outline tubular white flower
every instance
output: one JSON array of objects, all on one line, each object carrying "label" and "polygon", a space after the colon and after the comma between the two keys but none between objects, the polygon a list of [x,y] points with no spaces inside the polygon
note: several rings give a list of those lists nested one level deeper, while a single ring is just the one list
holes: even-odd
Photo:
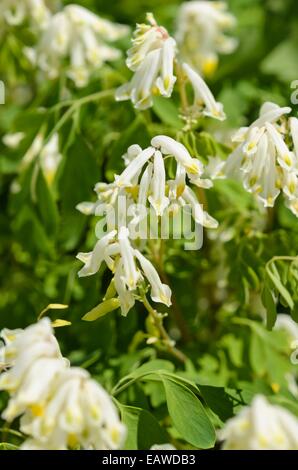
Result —
[{"label": "tubular white flower", "polygon": [[62,155],[59,151],[59,138],[57,133],[55,133],[46,145],[42,149],[40,153],[40,162],[43,173],[46,180],[50,187],[53,182],[56,174],[60,163],[62,159]]},{"label": "tubular white flower", "polygon": [[129,290],[135,290],[137,286],[137,283],[140,277],[140,273],[137,269],[134,258],[134,251],[130,243],[129,238],[129,230],[125,227],[121,227],[118,237],[120,249],[121,258],[123,263],[123,268],[124,274],[123,279]]},{"label": "tubular white flower", "polygon": [[195,193],[188,187],[186,187],[182,195],[182,199],[186,202],[185,203],[190,205],[192,209],[193,218],[198,224],[203,226],[207,228],[218,228],[218,222],[213,218],[205,211],[203,209],[196,197]]},{"label": "tubular white flower", "polygon": [[117,233],[117,231],[113,230],[100,239],[96,244],[93,251],[88,253],[79,253],[76,257],[86,265],[79,271],[78,276],[83,277],[91,275],[97,273],[100,268],[101,264],[104,260],[105,255],[105,251],[111,241]]},{"label": "tubular white flower", "polygon": [[139,262],[140,262],[141,268],[151,287],[151,297],[154,302],[159,302],[164,304],[169,307],[171,304],[171,290],[169,286],[162,283],[156,270],[150,261],[146,258],[137,250],[135,250],[134,253]]},{"label": "tubular white flower", "polygon": [[135,303],[135,299],[132,293],[128,289],[124,280],[125,274],[123,269],[123,265],[121,261],[119,261],[115,271],[114,282],[117,293],[119,297],[121,310],[123,316],[127,316],[128,313]]},{"label": "tubular white flower", "polygon": [[139,153],[131,162],[122,173],[120,176],[116,175],[115,178],[116,185],[119,187],[127,186],[131,186],[131,181],[136,175],[143,167],[146,163],[152,156],[154,153],[155,149],[149,146],[148,148]]},{"label": "tubular white flower", "polygon": [[158,26],[152,14],[148,14],[147,18],[149,25],[143,24],[137,25],[133,40],[131,49],[128,51],[126,64],[135,74],[128,83],[118,88],[115,96],[117,101],[131,100],[136,109],[145,109],[152,106],[152,101],[153,95],[160,94],[166,97],[170,97],[176,80],[173,69],[176,52],[176,44],[174,39],[169,36],[165,28]]},{"label": "tubular white flower", "polygon": [[177,28],[176,37],[180,52],[184,60],[204,75],[208,76],[212,75],[217,67],[218,61],[218,54],[229,54],[233,52],[237,46],[238,42],[237,40],[224,34],[227,31],[233,28],[236,23],[236,19],[231,13],[227,12],[227,5],[223,2],[197,1],[183,2],[178,11],[177,18]]},{"label": "tubular white flower", "polygon": [[36,65],[51,79],[57,78],[60,72],[64,67],[69,78],[74,81],[76,87],[82,87],[86,86],[93,72],[98,68],[102,66],[105,61],[112,61],[119,58],[121,52],[107,44],[105,42],[113,41],[127,34],[129,29],[126,26],[118,25],[102,19],[85,8],[78,5],[68,5],[60,12],[51,17],[41,38],[36,50]]},{"label": "tubular white flower", "polygon": [[281,135],[274,126],[270,123],[266,123],[266,128],[269,135],[276,149],[278,157],[278,161],[281,167],[282,167],[286,170],[293,170],[296,163],[293,153],[289,151],[289,150]]},{"label": "tubular white flower", "polygon": [[191,83],[194,90],[194,103],[193,107],[201,111],[203,115],[211,117],[222,121],[226,119],[226,116],[223,110],[223,105],[215,100],[213,95],[207,85],[197,72],[194,71],[188,64],[184,63],[183,65],[183,69],[187,77]]},{"label": "tubular white flower", "polygon": [[298,450],[298,419],[287,410],[279,406],[270,404],[263,395],[257,395],[250,406],[244,407],[238,415],[228,420],[223,428],[219,433],[219,438],[224,441],[222,448],[224,450]]},{"label": "tubular white flower", "polygon": [[198,160],[191,157],[188,151],[185,146],[177,141],[170,137],[160,135],[155,137],[151,141],[151,145],[158,149],[160,149],[163,154],[169,155],[173,155],[176,160],[185,168],[189,176],[191,175],[200,176],[203,171],[203,167],[202,163]]},{"label": "tubular white flower", "polygon": [[149,201],[153,207],[155,211],[158,216],[162,216],[164,211],[169,204],[169,199],[165,195],[165,189],[166,177],[163,157],[160,151],[155,151],[154,158],[154,168],[152,182],[152,196],[149,196]]},{"label": "tubular white flower", "polygon": [[23,330],[4,330],[1,335],[5,342],[4,349],[5,362],[10,369],[0,375],[1,389],[8,391],[11,395],[7,407],[4,411],[2,417],[10,422],[21,414],[20,430],[29,437],[20,448],[24,450],[65,450],[79,446],[86,449],[110,450],[121,448],[125,435],[125,428],[119,420],[118,414],[112,400],[102,387],[90,377],[87,371],[82,369],[69,367],[69,362],[62,357],[57,341],[54,336],[49,319],[45,318]]}]

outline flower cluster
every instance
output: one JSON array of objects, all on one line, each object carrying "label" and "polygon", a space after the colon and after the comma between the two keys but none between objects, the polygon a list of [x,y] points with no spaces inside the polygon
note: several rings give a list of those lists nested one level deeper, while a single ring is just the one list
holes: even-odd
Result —
[{"label": "flower cluster", "polygon": [[22,444],[21,449],[30,450],[44,449],[49,450],[64,450],[81,446],[86,449],[115,449],[121,446],[126,430],[119,420],[117,412],[109,396],[99,384],[91,379],[88,372],[79,368],[70,367],[68,361],[62,357],[58,343],[54,336],[49,319],[45,318],[23,330],[3,330],[1,334],[4,344],[0,351],[3,371],[0,376],[0,390],[5,390],[11,395],[7,406],[2,415],[3,419],[9,422],[21,415],[20,430],[30,437]]},{"label": "flower cluster", "polygon": [[236,23],[236,18],[227,11],[227,6],[224,2],[196,1],[190,1],[182,4],[178,12],[178,16],[176,38],[182,58],[188,63],[204,75],[209,76],[213,74],[218,64],[218,54],[229,54],[233,52],[237,46],[237,40],[224,34],[228,30],[232,29]]},{"label": "flower cluster", "polygon": [[170,98],[176,79],[173,71],[176,52],[176,44],[174,39],[170,37],[166,29],[157,24],[152,14],[147,14],[147,19],[150,24],[139,24],[134,34],[134,38],[132,41],[132,48],[128,50],[126,63],[129,69],[135,73],[130,82],[122,86],[117,90],[116,97],[118,101],[126,100],[130,99],[137,109],[145,109],[152,106],[152,99],[153,95],[161,95]]},{"label": "flower cluster", "polygon": [[120,57],[120,51],[108,44],[119,39],[128,33],[128,27],[123,25],[116,24],[101,18],[83,7],[76,5],[68,5],[62,11],[57,13],[50,18],[37,46],[35,50],[30,50],[28,53],[32,60],[49,79],[56,79],[64,69],[67,76],[74,82],[77,87],[82,87],[86,86],[92,73],[97,69],[101,67],[104,62],[116,60]]},{"label": "flower cluster", "polygon": [[46,5],[46,2],[43,0],[3,0],[1,3],[2,11],[1,13],[2,17],[6,23],[12,26],[17,26],[27,21],[35,27],[44,28],[48,21],[51,15],[50,11]]},{"label": "flower cluster", "polygon": [[[208,188],[212,186],[211,180],[202,178],[204,171],[203,165],[199,160],[192,158],[188,151],[182,144],[167,136],[156,136],[151,141],[151,146],[143,150],[137,145],[130,146],[124,158],[127,167],[120,175],[116,175],[113,184],[99,183],[95,188],[99,200],[95,203],[83,202],[76,207],[83,213],[101,215],[100,227],[106,226],[108,232],[102,237],[102,232],[97,234],[99,239],[92,252],[79,254],[78,258],[84,263],[84,267],[79,271],[79,276],[88,276],[94,274],[99,270],[101,263],[105,262],[114,275],[113,279],[115,290],[118,294],[123,316],[127,313],[134,304],[136,290],[141,287],[145,278],[151,287],[151,297],[154,302],[161,302],[168,306],[171,304],[171,292],[169,287],[162,283],[155,268],[138,248],[138,241],[150,239],[152,233],[148,233],[148,206],[150,211],[150,217],[157,219],[157,226],[154,230],[153,238],[159,238],[158,226],[162,226],[164,221],[168,220],[176,214],[180,217],[181,210],[187,206],[191,211],[191,215],[195,224],[210,228],[217,228],[217,222],[207,213],[202,209],[195,192],[188,183],[198,187]],[[166,175],[165,158],[173,157],[175,166],[175,178],[167,180]],[[150,231],[153,228],[150,219]]]},{"label": "flower cluster", "polygon": [[157,24],[152,14],[146,14],[150,25],[144,24],[138,25],[134,34],[133,45],[127,54],[126,65],[135,73],[130,82],[123,85],[117,90],[115,96],[117,101],[131,100],[135,108],[142,110],[153,106],[153,96],[160,95],[169,98],[172,94],[174,85],[176,81],[175,68],[175,64],[177,64],[177,71],[180,75],[180,80],[184,82],[189,81],[193,87],[194,95],[194,103],[190,111],[191,111],[194,118],[201,114],[222,120],[226,118],[221,104],[216,102],[212,94],[207,85],[197,72],[191,67],[185,63],[178,63],[177,59],[176,42],[168,33],[165,29]]},{"label": "flower cluster", "polygon": [[224,428],[220,431],[219,438],[224,441],[223,450],[298,450],[298,422],[297,418],[284,408],[276,405],[271,405],[261,394],[254,397],[251,406],[243,408],[237,416],[227,421]]},{"label": "flower cluster", "polygon": [[291,108],[287,107],[282,108],[273,103],[267,102],[261,107],[259,118],[248,127],[242,128],[234,136],[233,141],[240,144],[228,158],[225,168],[226,175],[240,178],[246,190],[255,194],[265,207],[273,207],[276,199],[282,190],[288,208],[298,217],[298,119],[293,117],[286,119],[285,115],[291,112]]}]

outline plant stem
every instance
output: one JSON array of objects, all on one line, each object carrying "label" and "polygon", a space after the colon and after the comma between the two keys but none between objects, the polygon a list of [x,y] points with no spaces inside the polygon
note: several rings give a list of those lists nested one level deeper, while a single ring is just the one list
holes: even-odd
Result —
[{"label": "plant stem", "polygon": [[[171,310],[173,314],[174,319],[180,331],[182,339],[185,343],[191,341],[192,337],[187,324],[184,319],[183,315],[181,311],[175,294],[172,288],[172,306]],[[164,240],[161,240],[159,250],[157,254],[153,248],[151,244],[151,252],[154,258],[155,263],[162,282],[166,284],[171,288],[171,283],[169,278],[163,267],[165,246]]]},{"label": "plant stem", "polygon": [[180,94],[181,106],[183,113],[185,113],[189,106],[188,101],[185,85],[185,81],[183,75],[183,71],[179,63],[176,63],[176,67],[177,79],[179,94]]},{"label": "plant stem", "polygon": [[[110,97],[114,96],[115,90],[111,88],[110,90],[106,90],[95,93],[87,96],[75,101],[68,101],[59,103],[59,107],[70,106],[68,110],[67,110],[56,124],[50,133],[47,137],[45,143],[47,143],[55,133],[59,131],[77,109],[86,104],[91,102],[96,101]],[[56,110],[57,106],[52,109],[52,110]]]},{"label": "plant stem", "polygon": [[162,320],[157,311],[152,307],[148,301],[146,296],[144,295],[143,299],[143,303],[145,307],[152,319],[156,328],[157,328],[159,332],[164,344],[169,352],[180,361],[184,363],[187,359],[185,355],[174,346],[172,340],[165,329],[163,325]]}]

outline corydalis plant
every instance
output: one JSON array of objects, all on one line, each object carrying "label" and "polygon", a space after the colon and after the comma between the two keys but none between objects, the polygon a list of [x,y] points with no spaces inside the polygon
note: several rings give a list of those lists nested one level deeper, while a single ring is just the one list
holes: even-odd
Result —
[{"label": "corydalis plant", "polygon": [[221,104],[217,103],[208,87],[202,78],[188,65],[178,61],[178,53],[175,40],[169,34],[165,28],[157,24],[152,14],[148,14],[147,17],[149,24],[144,24],[138,25],[134,34],[133,45],[127,54],[126,64],[134,73],[134,75],[129,83],[125,84],[118,89],[116,93],[116,100],[120,101],[131,100],[136,109],[145,109],[153,106],[153,96],[159,95],[169,98],[172,94],[174,86],[178,77],[183,87],[186,82],[190,82],[194,90],[195,101],[191,111],[195,109],[196,113],[210,116],[217,119],[225,119]]},{"label": "corydalis plant", "polygon": [[286,205],[298,217],[298,119],[293,117],[285,118],[291,112],[291,108],[287,107],[281,108],[273,103],[267,102],[261,108],[259,118],[248,127],[242,128],[235,134],[233,141],[240,144],[228,158],[225,168],[226,175],[235,177],[241,180],[246,190],[256,195],[265,207],[273,207],[278,196],[282,191],[286,201]]},{"label": "corydalis plant", "polygon": [[[207,213],[202,209],[195,191],[190,187],[207,188],[213,186],[210,180],[202,178],[204,171],[202,163],[198,160],[192,157],[182,144],[167,136],[156,136],[151,141],[151,146],[143,150],[137,145],[131,146],[124,157],[126,168],[120,175],[116,175],[113,184],[100,183],[95,186],[98,197],[98,201],[94,203],[80,203],[77,208],[84,213],[101,215],[106,212],[100,225],[106,225],[107,232],[96,244],[93,251],[88,253],[79,253],[78,258],[84,263],[84,267],[79,271],[79,276],[88,276],[96,273],[104,261],[113,274],[114,295],[118,296],[113,306],[117,309],[120,305],[123,316],[127,313],[144,291],[144,285],[150,287],[152,300],[170,306],[171,302],[171,289],[161,281],[156,269],[146,256],[142,254],[139,248],[140,240],[145,241],[145,248],[147,252],[150,247],[150,237],[147,233],[147,212],[150,207],[160,228],[166,220],[177,214],[186,206],[190,207],[194,223],[204,227],[213,228],[217,227],[217,222]],[[176,167],[174,179],[168,178],[165,160],[171,158]],[[154,238],[158,238],[159,229],[157,228]],[[111,219],[111,213],[117,217]]]}]

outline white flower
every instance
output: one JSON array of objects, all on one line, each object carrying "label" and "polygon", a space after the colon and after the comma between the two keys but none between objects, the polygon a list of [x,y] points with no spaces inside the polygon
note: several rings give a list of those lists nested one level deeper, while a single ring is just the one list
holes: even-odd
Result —
[{"label": "white flower", "polygon": [[237,416],[228,420],[223,428],[219,433],[219,438],[224,441],[222,448],[224,450],[298,450],[298,419],[287,410],[279,406],[270,404],[265,397],[261,395],[255,396],[251,405],[243,408]]},{"label": "white flower", "polygon": [[225,174],[242,180],[246,190],[255,194],[265,207],[273,207],[277,197],[282,191],[286,199],[286,203],[295,215],[298,215],[298,160],[296,155],[295,138],[297,141],[297,124],[294,118],[286,119],[285,115],[292,111],[289,107],[280,108],[276,104],[268,102],[261,107],[259,118],[248,127],[239,129],[233,140],[239,144],[228,158],[224,170]]},{"label": "white flower", "polygon": [[59,151],[59,138],[57,133],[55,133],[45,146],[44,145],[40,153],[40,163],[45,179],[50,187],[53,182],[56,174],[60,163],[62,159],[62,155]]},{"label": "white flower", "polygon": [[229,54],[233,52],[239,42],[235,39],[225,35],[225,31],[232,29],[236,23],[236,19],[231,13],[227,12],[227,6],[225,2],[195,1],[183,2],[178,11],[177,18],[177,29],[176,38],[182,58],[188,63],[204,75],[212,75],[216,68],[218,63],[218,54]]},{"label": "white flower", "polygon": [[149,283],[151,287],[151,297],[154,302],[159,302],[164,304],[169,307],[171,304],[171,290],[169,286],[162,283],[156,270],[150,261],[146,258],[137,250],[135,250],[135,255],[140,263],[143,272]]},{"label": "white flower", "polygon": [[140,278],[140,274],[137,269],[134,258],[134,251],[130,243],[129,238],[129,230],[125,227],[121,227],[118,238],[119,242],[120,252],[123,265],[123,270],[124,274],[123,279],[129,290],[135,290],[139,279]]},{"label": "white flower", "polygon": [[49,319],[45,318],[23,330],[3,330],[1,336],[5,343],[0,352],[9,371],[2,372],[0,376],[0,389],[8,391],[10,398],[2,417],[9,422],[21,415],[20,430],[29,437],[20,447],[24,450],[65,450],[76,447],[101,450],[118,449],[123,443],[125,435],[125,427],[120,421],[115,407],[110,397],[100,385],[91,378],[88,372],[82,369],[70,367],[68,361],[62,357],[59,346],[54,336]]},{"label": "white flower", "polygon": [[188,151],[184,145],[178,142],[174,139],[170,137],[166,136],[155,136],[151,141],[151,145],[158,149],[160,149],[163,154],[168,155],[173,155],[177,162],[181,164],[185,169],[189,177],[196,176],[200,176],[203,172],[203,167],[202,163],[198,160],[191,157]]},{"label": "white flower", "polygon": [[27,20],[35,27],[42,28],[46,25],[49,20],[50,16],[50,12],[46,5],[45,0],[2,0],[1,5],[2,9],[1,14],[5,21],[10,25],[15,26],[19,25],[23,23]]},{"label": "white flower", "polygon": [[18,133],[9,134],[5,134],[2,139],[3,143],[8,147],[14,149],[16,149],[24,138],[25,136],[26,135],[22,132],[16,132]]},{"label": "white flower", "polygon": [[25,411],[26,407],[39,408],[39,404],[44,394],[44,389],[49,387],[52,376],[59,370],[65,367],[66,364],[62,357],[58,344],[53,334],[49,319],[42,319],[39,323],[30,326],[24,330],[9,331],[4,330],[1,337],[5,340],[4,355],[4,362],[11,367],[0,375],[0,389],[8,391],[12,396],[7,408],[3,414],[3,418],[10,421]]},{"label": "white flower", "polygon": [[92,275],[98,272],[100,268],[101,264],[104,260],[106,255],[106,250],[110,243],[116,235],[116,230],[110,232],[100,239],[96,244],[92,252],[84,253],[78,253],[77,258],[85,264],[83,268],[78,273],[79,277],[83,277]]},{"label": "white flower", "polygon": [[222,121],[226,119],[226,116],[223,110],[223,105],[215,100],[213,95],[205,82],[197,72],[188,65],[189,64],[183,63],[183,69],[187,77],[191,83],[194,91],[194,101],[193,108],[198,110],[205,116],[211,117]]},{"label": "white flower", "polygon": [[68,5],[60,12],[51,17],[37,47],[35,61],[38,67],[51,79],[57,78],[62,70],[66,67],[66,74],[74,82],[77,87],[83,87],[87,85],[91,75],[94,71],[102,66],[104,62],[108,61],[118,59],[121,52],[106,43],[117,40],[128,33],[128,27],[112,23],[99,17],[85,8],[78,5]]},{"label": "white flower", "polygon": [[173,38],[171,38],[165,28],[158,25],[152,15],[148,13],[147,18],[149,25],[143,24],[138,24],[132,42],[132,48],[128,51],[127,64],[128,68],[135,72],[133,77],[130,82],[120,87],[116,93],[116,100],[121,101],[130,99],[136,109],[145,109],[152,106],[152,99],[153,95],[161,95],[166,97],[170,97],[176,80],[173,69],[176,52],[176,44]]},{"label": "white flower", "polygon": [[27,411],[21,420],[21,429],[25,434],[30,435],[37,441],[42,442],[54,449],[68,449],[80,445],[85,449],[91,448],[98,450],[117,449],[122,445],[125,434],[125,428],[119,420],[118,415],[110,397],[98,383],[91,379],[88,372],[82,369],[72,367],[64,370],[55,381],[55,386],[47,402],[44,412],[37,416]]},{"label": "white flower", "polygon": [[154,208],[157,215],[162,216],[164,211],[169,204],[169,199],[165,195],[166,186],[165,185],[166,181],[166,177],[163,157],[160,151],[156,151],[154,155],[154,162],[152,182],[152,196],[149,196],[149,201]]}]

